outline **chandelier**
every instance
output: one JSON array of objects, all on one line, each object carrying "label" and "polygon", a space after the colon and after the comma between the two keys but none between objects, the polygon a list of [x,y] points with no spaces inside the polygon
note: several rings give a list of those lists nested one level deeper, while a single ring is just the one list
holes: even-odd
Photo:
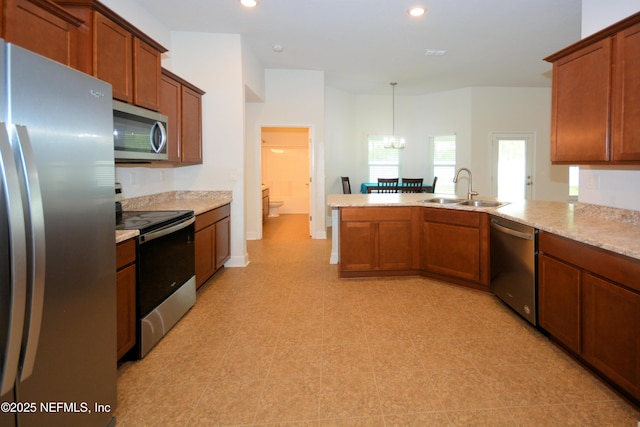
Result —
[{"label": "chandelier", "polygon": [[385,148],[396,149],[405,149],[405,140],[403,137],[395,135],[395,87],[397,84],[397,82],[391,82],[390,84],[392,87],[392,135],[384,137],[383,142]]}]

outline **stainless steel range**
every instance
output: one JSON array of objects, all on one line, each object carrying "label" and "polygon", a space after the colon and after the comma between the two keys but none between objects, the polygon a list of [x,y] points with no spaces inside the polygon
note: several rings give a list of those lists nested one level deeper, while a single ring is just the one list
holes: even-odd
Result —
[{"label": "stainless steel range", "polygon": [[194,230],[195,217],[194,211],[124,211],[115,228],[121,230],[139,230],[140,234],[137,238],[136,306],[137,318],[137,340],[135,351],[137,357],[143,358],[195,303],[196,296],[195,279]]}]

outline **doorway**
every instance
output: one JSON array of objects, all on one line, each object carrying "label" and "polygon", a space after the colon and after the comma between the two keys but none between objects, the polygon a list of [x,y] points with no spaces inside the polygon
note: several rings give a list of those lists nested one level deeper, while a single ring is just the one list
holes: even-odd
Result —
[{"label": "doorway", "polygon": [[[303,214],[310,219],[310,129],[306,127],[261,127],[262,184],[269,187],[269,195],[270,201],[281,201],[285,203],[279,208],[279,214]],[[311,223],[309,219],[308,234],[311,235]]]},{"label": "doorway", "polygon": [[530,132],[516,132],[512,133],[492,133],[493,167],[492,193],[500,200],[513,201],[532,198],[533,188],[533,158],[534,134]]}]

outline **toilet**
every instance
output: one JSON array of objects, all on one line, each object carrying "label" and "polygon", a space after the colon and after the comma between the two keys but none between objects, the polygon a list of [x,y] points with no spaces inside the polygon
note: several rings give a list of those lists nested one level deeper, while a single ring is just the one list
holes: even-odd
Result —
[{"label": "toilet", "polygon": [[279,207],[281,207],[284,203],[284,201],[269,201],[269,217],[278,217],[279,215]]}]

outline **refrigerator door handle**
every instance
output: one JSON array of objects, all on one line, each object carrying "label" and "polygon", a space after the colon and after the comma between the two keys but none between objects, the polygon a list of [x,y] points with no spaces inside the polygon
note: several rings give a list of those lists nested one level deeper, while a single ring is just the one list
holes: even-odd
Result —
[{"label": "refrigerator door handle", "polygon": [[23,333],[26,298],[27,278],[27,263],[26,234],[24,220],[23,203],[19,180],[19,176],[10,144],[6,127],[4,123],[0,123],[0,173],[2,173],[3,193],[5,197],[7,221],[9,229],[10,267],[11,279],[10,283],[11,291],[9,321],[5,351],[0,381],[0,395],[4,395],[14,387],[17,377]]},{"label": "refrigerator door handle", "polygon": [[43,314],[45,283],[45,270],[46,248],[44,218],[44,214],[41,191],[32,147],[27,127],[15,124],[15,130],[20,149],[20,158],[25,176],[25,183],[28,199],[28,223],[27,227],[30,231],[30,237],[31,263],[28,277],[31,300],[29,304],[29,315],[27,336],[20,375],[20,381],[24,381],[32,374],[37,353]]}]

